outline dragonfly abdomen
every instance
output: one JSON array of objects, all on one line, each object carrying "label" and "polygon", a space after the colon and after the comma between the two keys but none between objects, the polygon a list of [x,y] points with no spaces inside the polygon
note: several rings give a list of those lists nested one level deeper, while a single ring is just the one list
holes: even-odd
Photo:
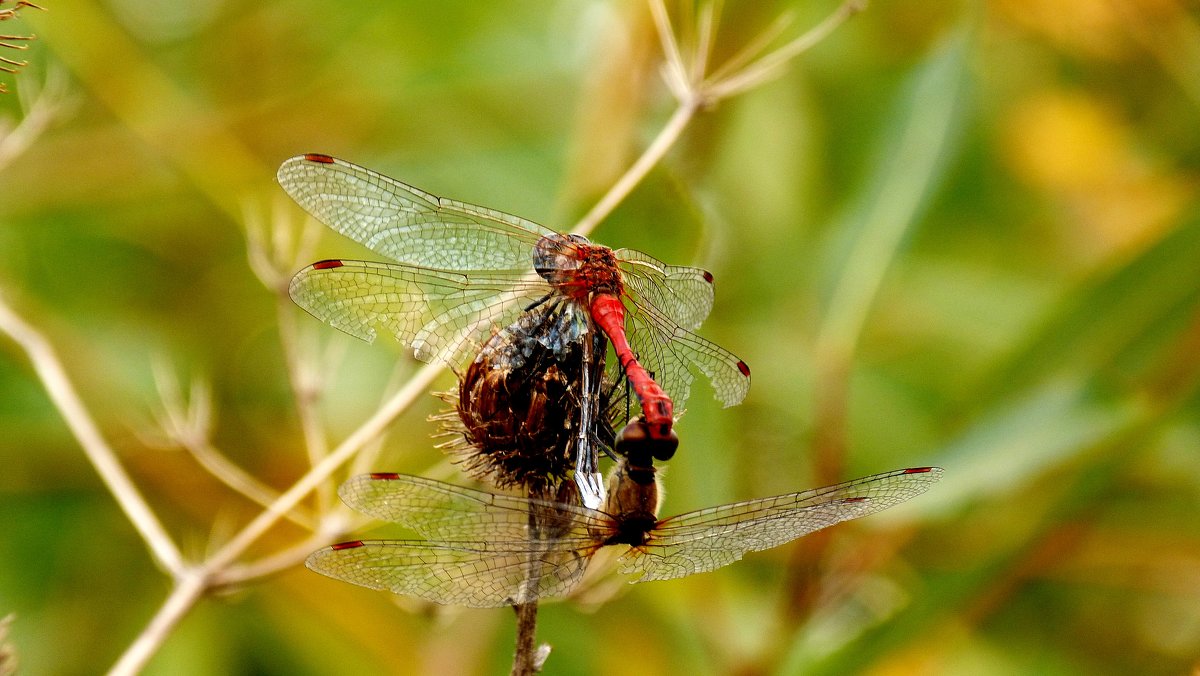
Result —
[{"label": "dragonfly abdomen", "polygon": [[590,308],[593,319],[610,340],[627,378],[638,398],[643,411],[643,418],[652,439],[665,439],[670,435],[673,425],[673,403],[667,394],[637,360],[627,338],[625,328],[625,308],[619,297],[608,294],[596,294],[592,297]]}]

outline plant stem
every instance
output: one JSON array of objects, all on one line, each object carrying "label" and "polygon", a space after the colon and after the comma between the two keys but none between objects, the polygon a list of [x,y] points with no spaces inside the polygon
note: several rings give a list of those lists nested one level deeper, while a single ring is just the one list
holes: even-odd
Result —
[{"label": "plant stem", "polygon": [[383,432],[398,416],[409,408],[430,386],[444,368],[439,364],[429,364],[417,371],[411,380],[382,407],[334,450],[300,479],[273,504],[244,528],[227,544],[218,551],[207,563],[211,570],[227,565],[242,553],[303,498],[364,446]]},{"label": "plant stem", "polygon": [[622,175],[606,193],[576,224],[572,229],[573,233],[587,235],[620,204],[645,177],[648,173],[665,155],[678,139],[699,108],[699,99],[693,97],[681,101],[672,116],[641,155]]},{"label": "plant stem", "polygon": [[535,640],[538,605],[537,600],[514,606],[514,610],[516,614],[517,629],[516,644],[513,664],[511,672],[512,676],[529,676],[539,671],[537,652],[535,648]]},{"label": "plant stem", "polygon": [[25,321],[0,298],[0,330],[8,335],[26,352],[53,404],[63,416],[68,426],[96,471],[123,511],[140,534],[158,563],[176,576],[184,570],[184,559],[176,545],[122,466],[75,390],[50,342],[39,332]]},{"label": "plant stem", "polygon": [[139,673],[176,626],[202,596],[208,588],[207,580],[200,570],[193,570],[176,579],[176,584],[171,593],[144,631],[139,635],[109,672],[109,676],[130,676]]}]

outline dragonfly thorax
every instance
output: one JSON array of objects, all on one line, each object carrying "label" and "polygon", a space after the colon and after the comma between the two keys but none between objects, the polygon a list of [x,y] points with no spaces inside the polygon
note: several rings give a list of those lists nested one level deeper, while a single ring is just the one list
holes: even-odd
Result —
[{"label": "dragonfly thorax", "polygon": [[616,530],[608,539],[608,544],[629,544],[635,546],[644,544],[647,534],[655,527],[660,504],[657,476],[652,464],[642,466],[631,463],[629,457],[622,457],[609,479],[608,494],[604,511],[614,519]]},{"label": "dragonfly thorax", "polygon": [[619,297],[623,290],[621,274],[614,251],[606,246],[593,244],[584,236],[555,234],[542,237],[534,248],[533,259],[535,271],[558,291],[570,297],[583,298],[596,293],[612,294]]}]

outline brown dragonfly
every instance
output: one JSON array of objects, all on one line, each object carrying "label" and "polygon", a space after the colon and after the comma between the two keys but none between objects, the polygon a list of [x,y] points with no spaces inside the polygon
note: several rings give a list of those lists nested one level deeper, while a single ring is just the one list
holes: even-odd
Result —
[{"label": "brown dragonfly", "polygon": [[603,509],[476,490],[411,475],[382,473],[353,476],[338,491],[347,505],[369,516],[401,524],[415,531],[422,539],[394,540],[356,540],[328,546],[309,555],[305,565],[316,572],[361,586],[416,597],[441,604],[475,607],[499,607],[568,594],[580,581],[592,556],[604,546],[625,547],[618,561],[619,572],[636,575],[634,582],[669,579],[710,571],[738,560],[746,553],[771,548],[841,522],[870,515],[921,494],[942,476],[942,468],[922,467],[895,470],[811,490],[723,505],[659,519],[654,469],[647,457],[624,455],[615,468]]}]

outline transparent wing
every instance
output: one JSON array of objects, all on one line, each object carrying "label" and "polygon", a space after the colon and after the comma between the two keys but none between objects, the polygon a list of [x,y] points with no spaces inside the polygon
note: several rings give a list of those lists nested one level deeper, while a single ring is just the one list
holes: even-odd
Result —
[{"label": "transparent wing", "polygon": [[871,514],[903,502],[926,491],[943,473],[942,468],[926,467],[896,470],[813,490],[730,504],[691,512],[661,520],[651,533],[647,543],[622,555],[618,567],[621,572],[641,574],[639,581],[669,579],[712,570],[738,560],[747,552],[771,548],[832,525]]},{"label": "transparent wing", "polygon": [[635,293],[641,300],[654,306],[660,313],[685,330],[695,330],[708,316],[712,308],[714,297],[711,273],[698,268],[668,265],[642,252],[629,249],[618,249],[615,254],[619,261],[625,285]]},{"label": "transparent wing", "polygon": [[744,362],[724,348],[684,329],[635,292],[630,291],[631,303],[627,304],[627,326],[629,341],[640,363],[645,367],[673,401],[677,411],[683,411],[695,372],[703,374],[712,385],[715,397],[726,406],[736,405],[743,400],[750,386],[750,369]]},{"label": "transparent wing", "polygon": [[483,608],[505,606],[568,593],[580,582],[594,548],[574,549],[575,543],[515,541],[431,542],[408,540],[351,541],[312,552],[305,562],[310,569],[333,578],[370,588],[416,597],[441,604]]},{"label": "transparent wing", "polygon": [[308,154],[287,159],[280,167],[277,178],[284,190],[309,213],[336,231],[393,260],[419,266],[449,270],[530,269],[533,247],[541,236],[554,232],[533,222],[488,208],[441,198],[354,164],[324,155]]},{"label": "transparent wing", "polygon": [[580,580],[592,555],[613,529],[612,520],[601,512],[562,503],[491,493],[415,476],[389,473],[358,475],[344,483],[338,492],[349,507],[373,517],[396,522],[415,530],[428,540],[355,541],[324,548],[309,556],[305,565],[317,572],[358,585],[414,596],[438,603],[474,607],[496,607],[567,594]]},{"label": "transparent wing", "polygon": [[[291,158],[281,165],[277,178],[287,193],[320,221],[380,254],[420,269],[346,261],[336,270],[324,262],[301,271],[292,281],[292,297],[309,312],[342,330],[369,341],[374,338],[377,325],[387,328],[425,361],[457,362],[480,333],[515,318],[495,305],[493,297],[515,285],[522,298],[534,299],[550,290],[540,282],[521,281],[516,271],[528,272],[535,243],[553,232],[533,222],[488,208],[441,198],[354,164],[323,155],[311,154]],[[713,300],[710,274],[696,268],[667,265],[639,251],[618,251],[633,307],[629,307],[631,345],[681,411],[695,370],[711,380],[717,397],[727,406],[741,402],[750,384],[747,365],[722,348],[689,332],[708,316]],[[454,271],[472,271],[470,282]]]},{"label": "transparent wing", "polygon": [[377,328],[382,328],[413,349],[418,359],[455,364],[479,346],[478,338],[495,327],[509,325],[522,311],[523,303],[545,295],[550,288],[542,282],[524,279],[519,271],[463,274],[410,266],[351,260],[330,260],[313,264],[300,271],[291,281],[289,292],[293,300],[312,315],[338,329],[369,342],[374,340]]},{"label": "transparent wing", "polygon": [[[342,500],[353,509],[371,517],[404,525],[430,540],[447,541],[527,541],[532,531],[537,540],[557,539],[559,548],[585,547],[594,540],[593,533],[607,532],[611,527],[611,518],[601,512],[569,504],[477,490],[421,477],[401,474],[365,474],[350,478],[338,489]],[[530,529],[531,514],[537,527],[536,532]]]}]

